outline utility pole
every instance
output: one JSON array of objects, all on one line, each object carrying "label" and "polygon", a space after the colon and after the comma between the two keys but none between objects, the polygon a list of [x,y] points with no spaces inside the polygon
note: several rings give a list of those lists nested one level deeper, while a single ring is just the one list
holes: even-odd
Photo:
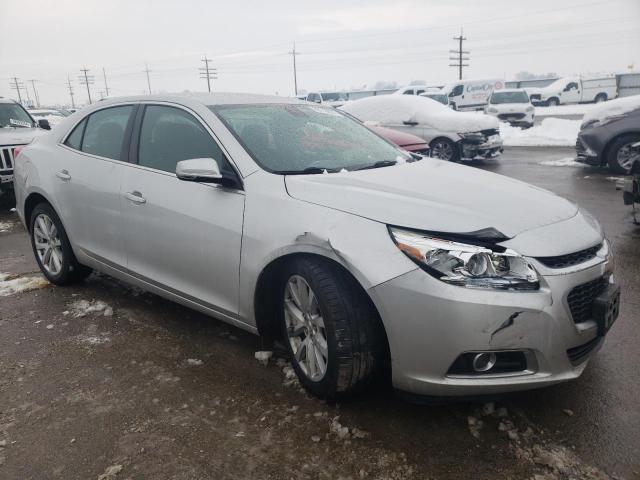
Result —
[{"label": "utility pole", "polygon": [[293,58],[293,65],[294,85],[295,95],[298,96],[297,77],[296,60],[296,56],[300,54],[299,52],[296,52],[295,41],[293,44],[293,50],[289,52],[288,52]]},{"label": "utility pole", "polygon": [[207,81],[208,92],[211,92],[211,79],[217,79],[217,68],[211,67],[210,68],[209,63],[213,60],[207,58],[206,53],[201,61],[205,64],[205,67],[199,67],[200,79],[206,79]]},{"label": "utility pole", "polygon": [[90,84],[94,84],[94,76],[92,75],[87,75],[90,70],[85,67],[85,68],[79,70],[83,72],[83,76],[79,76],[79,80],[80,84],[85,85],[86,85],[88,97],[89,104],[93,103],[92,102],[90,90]]},{"label": "utility pole", "polygon": [[106,74],[104,66],[102,69],[103,71],[103,75],[105,90],[105,96],[108,97],[109,95],[109,89],[107,83],[107,79]]},{"label": "utility pole", "polygon": [[30,79],[29,81],[31,82],[33,91],[34,93],[35,100],[38,108],[40,107],[40,101],[39,97],[35,84],[37,81],[36,79]]},{"label": "utility pole", "polygon": [[148,91],[150,95],[151,93],[150,81],[149,72],[150,74],[151,70],[149,70],[148,64],[145,64],[145,69],[146,70],[142,71],[146,73],[148,87]]},{"label": "utility pole", "polygon": [[73,89],[69,76],[68,75],[68,80],[67,84],[69,91],[69,92],[71,99],[72,108],[76,109],[75,108],[74,96]]},{"label": "utility pole", "polygon": [[453,39],[459,42],[458,50],[450,50],[450,54],[455,54],[453,57],[450,55],[450,60],[457,62],[449,65],[451,67],[457,67],[459,70],[459,80],[462,80],[462,67],[467,67],[470,65],[467,63],[463,63],[470,61],[468,56],[470,52],[463,50],[463,41],[468,39],[463,36],[463,32],[461,28],[461,32],[459,37],[453,37]]},{"label": "utility pole", "polygon": [[20,80],[16,77],[11,78],[14,81],[10,84],[10,88],[11,88],[17,91],[18,96],[19,100],[19,103],[22,104],[21,92],[20,91],[23,86],[23,83],[18,81]]}]

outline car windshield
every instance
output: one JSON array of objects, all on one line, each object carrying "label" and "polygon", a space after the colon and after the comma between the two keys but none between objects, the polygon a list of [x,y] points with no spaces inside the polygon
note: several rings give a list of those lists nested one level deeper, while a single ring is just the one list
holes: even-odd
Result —
[{"label": "car windshield", "polygon": [[329,93],[321,93],[321,94],[323,101],[342,101],[346,100],[345,95],[341,93],[335,92],[331,92]]},{"label": "car windshield", "polygon": [[527,94],[523,91],[518,91],[516,92],[496,92],[492,94],[490,102],[492,104],[497,104],[520,103],[529,103],[529,99]]},{"label": "car windshield", "polygon": [[441,94],[422,94],[422,96],[433,99],[434,100],[446,105],[448,104],[448,99],[447,95]]},{"label": "car windshield", "polygon": [[330,107],[311,105],[287,104],[248,104],[246,105],[222,105],[209,107],[223,122],[260,166],[270,172],[284,174],[337,172],[343,169],[350,170],[388,166],[400,161],[411,160],[411,156],[384,140],[356,121]]},{"label": "car windshield", "polygon": [[36,125],[33,120],[21,105],[14,103],[0,103],[0,128],[10,127],[25,128],[32,128]]}]

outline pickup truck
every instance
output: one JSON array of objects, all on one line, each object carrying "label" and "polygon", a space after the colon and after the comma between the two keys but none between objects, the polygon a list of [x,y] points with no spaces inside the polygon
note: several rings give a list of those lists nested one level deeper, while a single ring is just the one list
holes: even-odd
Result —
[{"label": "pickup truck", "polygon": [[549,85],[541,88],[525,88],[530,97],[532,103],[553,106],[564,104],[586,103],[593,102],[597,103],[615,98],[617,95],[617,84],[615,76],[598,78],[582,78],[576,77],[560,78]]}]

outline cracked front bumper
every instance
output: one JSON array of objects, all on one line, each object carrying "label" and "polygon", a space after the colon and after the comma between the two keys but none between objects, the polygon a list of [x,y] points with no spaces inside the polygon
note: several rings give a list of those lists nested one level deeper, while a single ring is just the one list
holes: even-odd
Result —
[{"label": "cracked front bumper", "polygon": [[[585,269],[562,275],[541,276],[541,289],[534,292],[508,292],[469,289],[446,284],[417,269],[371,289],[370,293],[381,315],[389,339],[394,387],[402,391],[426,396],[468,396],[500,393],[541,387],[576,378],[581,374],[587,363],[586,359],[601,347],[602,342],[597,340],[597,326],[593,320],[576,325],[572,318],[567,301],[568,294],[575,287],[607,275],[607,261],[602,262]],[[477,375],[464,377],[447,375],[453,363],[464,352],[521,350],[527,358],[527,368],[519,373]],[[590,348],[579,364],[572,363],[572,349],[581,348],[588,344]],[[504,329],[505,321],[516,314],[514,320]]]},{"label": "cracked front bumper", "polygon": [[501,139],[497,134],[493,137],[491,137],[484,143],[478,144],[462,140],[460,144],[461,152],[461,160],[465,161],[472,160],[476,160],[494,158],[500,155],[503,151],[503,143]]}]

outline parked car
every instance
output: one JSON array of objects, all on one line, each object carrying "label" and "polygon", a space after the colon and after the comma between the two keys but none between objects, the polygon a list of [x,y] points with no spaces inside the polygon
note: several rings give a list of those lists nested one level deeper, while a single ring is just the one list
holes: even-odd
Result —
[{"label": "parked car", "polygon": [[521,89],[502,89],[504,90],[494,91],[491,95],[488,104],[484,111],[486,114],[497,117],[500,120],[515,126],[520,126],[528,128],[534,126],[534,116],[535,108],[531,103],[525,90]]},{"label": "parked car", "polygon": [[45,277],[56,286],[78,281],[96,269],[259,335],[282,337],[301,385],[318,397],[342,397],[367,384],[376,372],[390,370],[394,387],[418,395],[470,395],[536,388],[576,378],[583,372],[588,359],[601,345],[619,309],[619,288],[612,282],[613,258],[599,223],[575,204],[543,190],[497,174],[437,160],[422,160],[402,151],[338,110],[286,98],[244,94],[202,94],[190,96],[153,95],[104,100],[63,121],[56,129],[19,153],[15,165],[17,210],[30,235],[35,258]]},{"label": "parked car", "polygon": [[461,80],[444,87],[442,92],[448,95],[450,104],[454,110],[481,110],[486,105],[491,94],[495,90],[502,90],[505,86],[505,82],[501,79],[489,79],[487,80]]},{"label": "parked car", "polygon": [[617,99],[595,106],[585,113],[576,144],[577,161],[596,166],[608,164],[611,170],[617,173],[628,174],[633,164],[634,154],[632,145],[640,140],[640,95],[636,95]]},{"label": "parked car", "polygon": [[348,101],[347,93],[342,92],[314,92],[307,94],[306,99],[308,101],[320,104],[324,104],[335,107],[339,107]]},{"label": "parked car", "polygon": [[410,86],[401,87],[392,94],[395,95],[418,95],[422,94],[427,91],[429,87],[422,85],[412,85]]},{"label": "parked car", "polygon": [[616,98],[617,94],[617,83],[615,76],[592,78],[568,77],[559,79],[545,87],[539,88],[526,88],[532,102],[551,106],[555,106],[563,104],[586,103],[593,102],[597,103]]},{"label": "parked car", "polygon": [[[631,178],[626,181],[625,189],[623,196],[624,204],[635,206],[635,204],[640,204],[640,141],[631,145],[631,150],[633,154],[632,161],[632,166],[630,170]],[[633,211],[634,223],[639,224],[636,215],[636,211],[634,207]]]},{"label": "parked car", "polygon": [[52,127],[57,125],[61,120],[70,115],[71,113],[63,110],[53,109],[29,109],[29,114],[37,120],[42,119],[46,119]]},{"label": "parked car", "polygon": [[404,150],[412,153],[416,153],[425,156],[430,156],[430,147],[423,139],[414,135],[375,125],[367,125],[369,128],[382,137],[390,141]]},{"label": "parked car", "polygon": [[498,156],[502,151],[502,141],[499,134],[499,123],[496,118],[479,113],[457,112],[433,100],[421,96],[405,95],[390,95],[370,97],[350,102],[340,108],[363,122],[377,122],[382,126],[394,129],[420,137],[430,145],[432,157],[452,161],[491,158]]},{"label": "parked car", "polygon": [[[12,203],[13,199],[13,187],[14,153],[16,148],[28,144],[35,138],[43,134],[48,127],[48,123],[44,121],[40,124],[29,115],[22,105],[12,100],[0,97],[0,202],[7,202]],[[11,198],[8,201],[7,196]]]}]

